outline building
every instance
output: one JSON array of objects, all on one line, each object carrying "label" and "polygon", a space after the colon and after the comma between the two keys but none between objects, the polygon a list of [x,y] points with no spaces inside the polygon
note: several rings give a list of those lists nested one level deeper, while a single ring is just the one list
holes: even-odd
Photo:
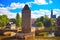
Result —
[{"label": "building", "polygon": [[12,30],[16,30],[16,24],[12,23],[10,29]]},{"label": "building", "polygon": [[16,26],[15,23],[11,22],[9,22],[6,26],[6,28],[13,30],[16,30]]},{"label": "building", "polygon": [[22,11],[22,32],[25,33],[30,33],[31,31],[31,11],[29,7],[27,6],[29,5],[25,5]]},{"label": "building", "polygon": [[60,36],[60,16],[58,16],[58,18],[56,20],[56,31],[58,32],[55,32],[55,36]]},{"label": "building", "polygon": [[[32,26],[31,21],[31,11],[29,7],[27,6],[29,5],[25,5],[22,11],[22,32],[17,33],[16,36],[16,37],[21,38],[24,40],[31,40],[35,40],[35,33],[34,32],[30,32],[35,30],[36,29],[32,28],[31,24]],[[34,30],[31,30],[32,29]],[[31,39],[29,39],[29,38],[30,38]]]},{"label": "building", "polygon": [[60,15],[56,20],[56,24],[57,30],[60,30]]},{"label": "building", "polygon": [[56,19],[56,15],[53,15],[53,10],[51,10],[51,18],[52,18]]}]

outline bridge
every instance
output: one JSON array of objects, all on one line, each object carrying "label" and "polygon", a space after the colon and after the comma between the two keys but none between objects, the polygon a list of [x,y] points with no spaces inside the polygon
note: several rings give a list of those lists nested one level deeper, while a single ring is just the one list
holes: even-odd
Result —
[{"label": "bridge", "polygon": [[4,32],[15,32],[16,34],[17,30],[9,30],[11,29],[8,30],[0,29],[0,35],[3,35]]},{"label": "bridge", "polygon": [[60,30],[36,30],[35,33],[37,35],[39,35],[39,33],[44,32],[52,33],[53,31],[56,35],[56,33],[60,32]]}]

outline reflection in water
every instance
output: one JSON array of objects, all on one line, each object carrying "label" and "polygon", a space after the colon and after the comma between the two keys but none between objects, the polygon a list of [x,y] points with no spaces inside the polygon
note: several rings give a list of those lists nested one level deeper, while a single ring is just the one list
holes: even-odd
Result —
[{"label": "reflection in water", "polygon": [[54,32],[50,33],[52,34],[48,34],[48,37],[55,37]]},{"label": "reflection in water", "polygon": [[19,39],[13,38],[15,39],[2,39],[5,40],[25,40],[23,39]]},{"label": "reflection in water", "polygon": [[[55,38],[54,32],[50,34],[49,33],[46,37],[40,36],[38,36],[34,39],[37,40],[57,40],[59,38],[60,38],[60,37],[57,38],[56,36]],[[2,40],[25,40],[23,39],[18,39],[15,37],[11,38],[7,38]]]}]

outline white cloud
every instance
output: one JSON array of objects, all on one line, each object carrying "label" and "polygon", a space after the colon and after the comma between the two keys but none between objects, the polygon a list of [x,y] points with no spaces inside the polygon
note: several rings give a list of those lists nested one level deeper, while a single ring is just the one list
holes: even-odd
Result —
[{"label": "white cloud", "polygon": [[22,8],[23,8],[25,4],[28,4],[30,8],[32,4],[43,5],[47,4],[51,3],[49,4],[53,3],[52,0],[48,0],[50,1],[48,2],[45,0],[34,0],[34,2],[32,2],[20,3],[19,2],[17,3],[13,2],[12,4],[11,2],[10,9]]},{"label": "white cloud", "polygon": [[[24,4],[28,4],[30,8],[32,4],[43,5],[51,3],[50,4],[52,3],[52,0],[48,0],[50,1],[48,2],[45,0],[34,0],[34,2],[32,2],[20,3],[19,2],[17,3],[14,2],[9,5],[11,6],[7,8],[11,9],[22,8],[26,5]],[[3,5],[4,4],[0,4],[2,7]]]},{"label": "white cloud", "polygon": [[49,0],[50,5],[52,3],[54,2],[51,0]]},{"label": "white cloud", "polygon": [[0,8],[0,15],[3,15],[4,14],[8,16],[8,18],[15,18],[16,14],[17,13],[13,13],[8,10],[8,8]]},{"label": "white cloud", "polygon": [[[41,9],[39,10],[35,10],[31,12],[32,14],[31,13],[32,17],[31,15],[32,18],[36,18],[46,15],[48,15],[49,18],[51,15],[51,10],[45,10]],[[56,17],[60,16],[60,9],[53,9],[53,15],[56,15]]]},{"label": "white cloud", "polygon": [[[9,18],[15,18],[16,17],[16,13],[14,13],[10,12],[8,8],[2,8],[4,7],[0,8],[0,15],[6,14],[8,17]],[[31,12],[31,17],[34,18],[41,17],[39,16],[44,16],[46,11],[46,13],[50,12],[47,10],[36,10]],[[19,12],[20,16],[22,16],[21,11],[20,14]],[[49,15],[48,13],[47,15]]]},{"label": "white cloud", "polygon": [[60,9],[53,9],[53,13],[56,15],[58,16],[56,17],[60,16]]},{"label": "white cloud", "polygon": [[[31,11],[31,18],[37,18],[45,15],[49,15],[47,16],[50,17],[51,11],[52,10],[47,10],[39,9],[41,10],[37,10]],[[0,8],[0,15],[6,14],[8,17],[9,18],[15,18],[16,17],[16,13],[13,13],[9,11],[9,8],[2,8],[4,7]],[[57,18],[60,14],[60,9],[53,9],[53,12],[56,16],[57,14]],[[22,15],[20,11],[19,13],[22,18]]]},{"label": "white cloud", "polygon": [[17,3],[13,2],[12,4],[11,2],[10,8],[13,9],[19,8],[23,8],[25,4],[23,3]]},{"label": "white cloud", "polygon": [[[8,11],[10,10],[7,6],[7,8],[2,7],[2,9],[0,6],[0,15],[3,15],[4,14],[8,16],[8,18],[15,18],[17,13],[15,13]],[[20,18],[22,16],[21,12],[19,12]]]},{"label": "white cloud", "polygon": [[15,2],[11,3],[11,4],[9,8],[11,9],[22,8],[26,5],[24,4],[28,4],[29,7],[31,7],[31,3],[18,3],[20,2],[16,3]]},{"label": "white cloud", "polygon": [[0,6],[5,6],[2,4],[0,4]]},{"label": "white cloud", "polygon": [[45,1],[47,0],[36,0],[33,2],[39,5],[44,4],[49,4]]},{"label": "white cloud", "polygon": [[34,0],[34,2],[27,2],[31,4],[34,3],[32,4],[43,5],[54,3],[53,2],[52,0],[47,0],[50,2],[48,2],[45,0]]},{"label": "white cloud", "polygon": [[47,16],[50,17],[50,10],[43,10],[42,9],[33,11],[32,12],[31,16],[32,15],[31,17],[33,18],[37,18],[45,15],[49,15]]},{"label": "white cloud", "polygon": [[28,2],[23,4],[27,4],[30,8],[31,6],[31,2]]}]

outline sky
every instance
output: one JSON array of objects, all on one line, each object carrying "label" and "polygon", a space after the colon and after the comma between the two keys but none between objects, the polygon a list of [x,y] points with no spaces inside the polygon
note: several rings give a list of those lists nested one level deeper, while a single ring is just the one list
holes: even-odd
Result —
[{"label": "sky", "polygon": [[51,14],[51,10],[53,10],[53,15],[56,15],[58,17],[60,14],[60,0],[0,0],[0,15],[6,14],[8,17],[9,18],[15,18],[17,13],[19,13],[21,17],[22,13],[22,10],[26,3],[30,8],[31,10],[31,18],[36,18],[46,15],[48,15],[49,18]]}]

